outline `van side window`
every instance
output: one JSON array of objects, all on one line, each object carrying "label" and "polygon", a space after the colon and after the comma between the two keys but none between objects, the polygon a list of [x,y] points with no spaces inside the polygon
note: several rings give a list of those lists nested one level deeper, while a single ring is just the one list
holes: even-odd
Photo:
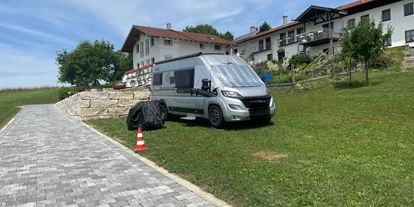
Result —
[{"label": "van side window", "polygon": [[156,73],[158,74],[153,74],[153,85],[162,85],[162,73]]},{"label": "van side window", "polygon": [[194,69],[187,69],[189,70],[185,70],[175,71],[175,82],[176,88],[193,88],[194,86]]}]

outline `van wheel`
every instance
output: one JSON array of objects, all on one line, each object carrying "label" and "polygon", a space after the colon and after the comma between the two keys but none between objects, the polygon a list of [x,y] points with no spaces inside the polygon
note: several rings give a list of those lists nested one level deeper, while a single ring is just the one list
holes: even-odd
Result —
[{"label": "van wheel", "polygon": [[209,112],[209,117],[210,125],[215,128],[221,128],[223,127],[225,122],[224,121],[223,115],[221,110],[219,106],[214,105],[210,107]]}]

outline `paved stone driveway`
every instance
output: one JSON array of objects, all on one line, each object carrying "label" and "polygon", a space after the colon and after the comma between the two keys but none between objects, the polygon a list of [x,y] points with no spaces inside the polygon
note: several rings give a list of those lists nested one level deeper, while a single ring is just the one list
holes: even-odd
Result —
[{"label": "paved stone driveway", "polygon": [[89,129],[82,124],[63,115],[52,105],[35,105],[31,106],[25,106],[15,119],[5,130],[0,133],[0,207],[9,206],[25,207],[38,206],[158,206],[162,207],[179,206],[213,206],[184,187],[150,167],[105,138]]}]

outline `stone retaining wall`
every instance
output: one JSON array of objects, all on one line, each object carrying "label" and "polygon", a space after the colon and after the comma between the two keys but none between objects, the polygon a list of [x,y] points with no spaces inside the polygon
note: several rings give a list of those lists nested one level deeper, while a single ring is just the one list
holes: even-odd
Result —
[{"label": "stone retaining wall", "polygon": [[151,99],[151,94],[148,87],[138,87],[133,89],[113,90],[94,91],[82,92],[78,93],[67,98],[55,104],[57,108],[77,120],[82,120],[106,118],[115,117],[126,116],[128,113],[130,108],[139,102],[149,100]]}]

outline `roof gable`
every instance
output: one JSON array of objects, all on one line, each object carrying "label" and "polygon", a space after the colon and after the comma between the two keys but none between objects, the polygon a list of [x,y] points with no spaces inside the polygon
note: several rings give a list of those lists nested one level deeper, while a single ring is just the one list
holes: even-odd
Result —
[{"label": "roof gable", "polygon": [[233,45],[234,43],[230,41],[224,39],[213,35],[194,33],[178,31],[174,30],[157,28],[142,26],[137,25],[133,25],[125,41],[121,51],[126,52],[132,52],[133,46],[138,39],[139,41],[139,35],[143,33],[149,36],[154,37],[161,37],[174,39],[185,40],[189,41],[200,42],[216,44]]}]

